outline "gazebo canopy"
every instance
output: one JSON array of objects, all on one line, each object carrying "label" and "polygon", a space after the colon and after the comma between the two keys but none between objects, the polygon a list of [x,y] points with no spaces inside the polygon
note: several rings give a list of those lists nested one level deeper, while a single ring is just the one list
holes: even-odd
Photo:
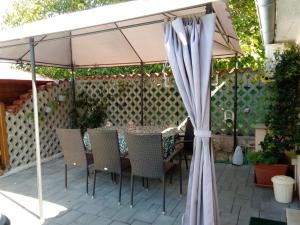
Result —
[{"label": "gazebo canopy", "polygon": [[206,13],[207,4],[212,3],[213,10],[216,14],[217,18],[214,39],[213,55],[215,58],[230,57],[241,53],[239,42],[232,25],[229,12],[225,1],[219,0],[163,0],[141,0],[105,6],[97,8],[58,16],[48,19],[42,20],[4,31],[0,33],[0,59],[15,63],[30,63],[30,53],[29,38],[33,37],[35,45],[35,55],[36,65],[44,65],[69,68],[100,67],[105,67],[162,63],[167,61],[164,45],[164,21],[173,19],[177,17],[185,17],[198,16]]}]

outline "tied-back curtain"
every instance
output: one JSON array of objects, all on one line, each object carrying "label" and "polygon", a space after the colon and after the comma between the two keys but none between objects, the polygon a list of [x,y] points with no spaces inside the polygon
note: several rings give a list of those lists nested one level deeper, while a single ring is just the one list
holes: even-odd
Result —
[{"label": "tied-back curtain", "polygon": [[194,152],[191,164],[188,187],[186,207],[185,213],[183,217],[183,225],[219,225],[219,220],[216,181],[215,176],[214,159],[210,141],[211,136],[210,125],[210,75],[212,52],[215,24],[215,14],[208,14],[200,18],[186,19],[178,18],[165,24],[165,45],[169,62],[171,66],[176,83],[186,109],[193,125],[195,137],[194,142]]}]

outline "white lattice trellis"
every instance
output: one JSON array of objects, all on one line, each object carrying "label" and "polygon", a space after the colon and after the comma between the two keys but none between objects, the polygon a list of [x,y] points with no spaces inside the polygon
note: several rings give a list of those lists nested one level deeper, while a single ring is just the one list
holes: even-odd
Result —
[{"label": "white lattice trellis", "polygon": [[[268,94],[268,85],[264,84],[260,79],[256,79],[258,72],[238,72],[238,82],[237,91],[238,95],[237,104],[237,125],[238,135],[247,136],[253,136],[255,124],[263,122],[267,105],[266,98]],[[212,97],[212,103],[211,107],[212,115],[212,129],[215,134],[220,134],[233,135],[233,124],[232,120],[224,121],[224,114],[227,110],[233,113],[234,109],[234,74],[223,74],[219,79],[219,84],[225,82],[224,86]]]},{"label": "white lattice trellis", "polygon": [[126,125],[131,119],[135,124],[139,124],[141,120],[141,99],[140,78],[134,78],[130,79],[98,80],[76,80],[76,93],[79,94],[83,91],[93,98],[95,98],[101,101],[105,101],[107,106],[107,119],[115,125]]},{"label": "white lattice trellis", "polygon": [[[70,88],[70,83],[64,82],[59,85],[54,86],[46,90],[39,90],[38,95],[39,115],[40,119],[39,123],[40,125],[41,157],[44,159],[51,157],[61,152],[55,130],[56,128],[63,127],[67,128],[70,127],[70,115],[71,103],[69,95],[65,102],[61,102],[56,110],[49,114],[45,113],[44,109],[47,103],[56,99],[63,89]],[[14,114],[6,111],[6,118],[8,137],[8,142],[10,158],[10,169],[36,162],[35,161],[36,157],[35,153],[34,130],[33,122],[28,117],[28,115],[33,112],[32,102],[30,98],[18,113]]]},{"label": "white lattice trellis", "polygon": [[170,80],[170,87],[164,87],[164,79],[161,77],[154,77],[145,79],[144,92],[144,118],[145,124],[150,125],[177,125],[186,118],[187,114],[173,78],[169,78]]},{"label": "white lattice trellis", "polygon": [[[92,97],[101,100],[106,100],[108,107],[107,112],[109,121],[116,125],[126,125],[129,120],[133,120],[135,124],[139,124],[141,119],[141,92],[140,83],[141,79],[139,75],[131,77],[113,76],[116,78],[109,78],[97,77],[93,79],[83,80],[77,80],[76,85],[76,92],[79,93],[83,91],[87,92]],[[164,78],[158,74],[144,75],[143,104],[143,115],[144,125],[176,125],[185,119],[187,114],[175,84],[173,77],[169,76],[171,86],[167,88],[164,85]],[[242,71],[238,73],[238,107],[237,126],[239,135],[253,135],[255,123],[262,122],[266,105],[264,99],[268,92],[267,86],[260,81],[255,79],[257,72],[244,72]],[[219,80],[220,85],[224,80],[225,84],[212,98],[211,108],[212,116],[212,129],[214,133],[232,135],[233,133],[233,124],[224,122],[224,111],[229,110],[233,112],[234,108],[233,95],[234,97],[234,74],[223,74]]]},{"label": "white lattice trellis", "polygon": [[[76,83],[76,93],[78,94],[84,91],[91,97],[98,99],[100,101],[105,101],[107,104],[107,120],[118,126],[126,125],[131,120],[136,124],[140,124],[141,120],[141,88],[140,84],[141,80],[140,76],[138,75],[125,79],[121,77],[109,80],[105,79],[77,80]],[[169,88],[165,88],[163,84],[163,79],[160,77],[154,77],[144,76],[144,90],[143,97],[144,101],[143,105],[144,125],[174,125],[179,123],[186,118],[186,112],[176,87],[172,78],[171,79],[172,86]]]}]

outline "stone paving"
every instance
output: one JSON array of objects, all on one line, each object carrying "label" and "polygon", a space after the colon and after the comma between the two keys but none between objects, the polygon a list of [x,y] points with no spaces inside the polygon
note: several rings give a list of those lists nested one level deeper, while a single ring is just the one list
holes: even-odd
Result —
[{"label": "stone paving", "polygon": [[[187,172],[183,166],[184,186],[184,197],[179,196],[179,184],[176,173],[172,184],[167,184],[166,199],[166,215],[161,215],[161,185],[160,181],[151,180],[149,192],[142,188],[141,179],[136,179],[134,199],[134,208],[129,208],[130,181],[128,176],[124,178],[122,193],[122,205],[118,206],[117,202],[118,190],[118,185],[113,183],[108,174],[97,174],[96,192],[95,199],[85,193],[85,171],[74,167],[68,171],[69,184],[67,190],[64,189],[64,165],[62,159],[57,159],[43,164],[43,182],[44,208],[45,225],[81,225],[85,224],[94,225],[150,225],[181,225],[181,217],[185,207],[186,196]],[[223,225],[248,225],[251,216],[276,220],[285,221],[285,207],[298,208],[298,200],[296,199],[290,204],[282,204],[275,202],[272,189],[256,188],[253,182],[253,169],[249,166],[236,167],[229,164],[216,164],[221,223]],[[24,224],[39,224],[36,194],[36,178],[35,167],[11,175],[0,178],[0,213],[6,214],[10,218],[13,225]],[[91,194],[92,175],[89,180]]]}]

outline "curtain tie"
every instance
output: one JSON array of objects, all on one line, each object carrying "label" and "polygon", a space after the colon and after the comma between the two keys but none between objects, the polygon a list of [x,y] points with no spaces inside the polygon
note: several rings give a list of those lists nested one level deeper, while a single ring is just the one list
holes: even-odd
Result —
[{"label": "curtain tie", "polygon": [[211,137],[211,132],[210,130],[202,129],[195,129],[194,132],[194,134],[196,137],[207,138]]}]

